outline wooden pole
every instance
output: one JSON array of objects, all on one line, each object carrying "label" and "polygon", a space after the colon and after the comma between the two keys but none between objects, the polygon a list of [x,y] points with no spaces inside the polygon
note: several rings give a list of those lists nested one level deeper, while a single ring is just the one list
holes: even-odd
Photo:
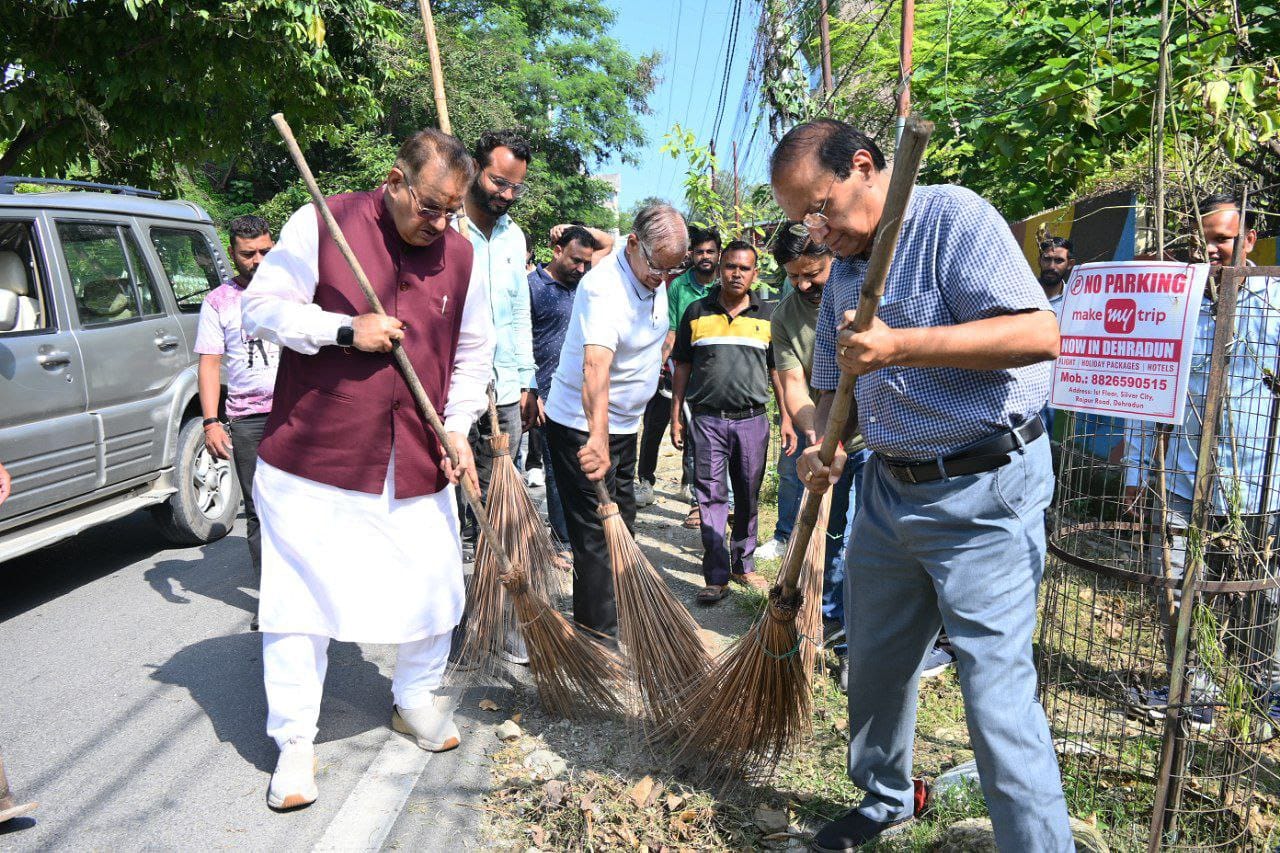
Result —
[{"label": "wooden pole", "polygon": [[832,71],[828,0],[820,0],[819,9],[819,30],[821,49],[822,92],[825,97],[830,97],[834,87]]},{"label": "wooden pole", "polygon": [[900,40],[900,70],[895,141],[895,150],[900,145],[907,117],[910,113],[910,81],[913,60],[912,54],[914,31],[914,0],[902,0],[902,18]]},{"label": "wooden pole", "polygon": [[1165,117],[1169,69],[1169,48],[1170,26],[1169,0],[1161,0],[1160,39],[1158,58],[1158,78],[1154,109],[1152,133],[1152,169],[1155,237],[1158,260],[1164,260],[1165,238],[1165,194],[1164,155]]},{"label": "wooden pole", "polygon": [[425,37],[429,53],[435,105],[439,119],[439,129],[445,133],[452,134],[451,124],[445,94],[443,73],[434,21],[429,0],[417,0],[424,27]]}]

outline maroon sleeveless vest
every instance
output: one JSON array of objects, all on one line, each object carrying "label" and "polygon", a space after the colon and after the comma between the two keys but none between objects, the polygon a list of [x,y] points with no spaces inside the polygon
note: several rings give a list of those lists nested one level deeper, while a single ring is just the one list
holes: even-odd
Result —
[{"label": "maroon sleeveless vest", "polygon": [[[349,490],[379,495],[386,479],[393,440],[396,450],[394,497],[407,498],[436,493],[448,483],[442,469],[443,451],[433,431],[418,411],[409,390],[390,353],[366,353],[353,348],[327,346],[310,356],[282,348],[273,403],[258,454],[269,464],[300,477]],[[328,201],[335,218],[387,312],[406,323],[403,346],[435,408],[443,420],[474,253],[468,240],[451,228],[425,249],[406,245],[400,237],[381,190],[333,196]],[[370,314],[371,308],[321,218],[319,225],[318,280],[313,301],[326,311],[350,315]]]}]

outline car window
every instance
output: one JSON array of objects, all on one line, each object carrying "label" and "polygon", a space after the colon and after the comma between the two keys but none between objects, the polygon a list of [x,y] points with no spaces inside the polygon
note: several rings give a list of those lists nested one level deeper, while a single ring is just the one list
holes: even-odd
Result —
[{"label": "car window", "polygon": [[16,311],[10,328],[8,318],[0,317],[0,335],[46,330],[52,328],[53,319],[49,295],[41,267],[34,236],[34,223],[30,220],[0,220],[0,290],[11,292],[16,298]]},{"label": "car window", "polygon": [[122,226],[104,223],[58,222],[57,229],[79,316],[85,326],[94,326],[125,321],[142,316],[159,313],[159,302],[150,271],[142,261],[131,231]]},{"label": "car window", "polygon": [[205,235],[195,230],[157,227],[150,229],[150,239],[155,248],[181,311],[188,313],[198,313],[205,295],[221,284],[214,257],[214,251]]}]

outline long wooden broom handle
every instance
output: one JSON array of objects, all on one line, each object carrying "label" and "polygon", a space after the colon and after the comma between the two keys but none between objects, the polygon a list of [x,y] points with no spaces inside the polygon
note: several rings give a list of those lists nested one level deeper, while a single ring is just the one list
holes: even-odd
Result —
[{"label": "long wooden broom handle", "polygon": [[[883,293],[888,273],[892,263],[900,230],[927,143],[934,128],[933,123],[912,118],[908,122],[896,153],[883,211],[872,249],[854,320],[850,327],[855,331],[864,331],[870,327]],[[818,458],[828,467],[834,458],[852,412],[853,392],[857,378],[843,371],[832,402]],[[785,598],[795,594],[806,549],[817,522],[821,501],[806,501],[793,533],[801,537],[797,546],[789,549],[777,582]]]},{"label": "long wooden broom handle", "polygon": [[452,135],[451,125],[444,88],[442,65],[433,16],[429,0],[417,0],[424,27],[424,36],[428,48],[433,88],[434,99],[439,119],[440,131]]},{"label": "long wooden broom handle", "polygon": [[[387,314],[333,216],[283,114],[275,113],[272,118],[309,190],[313,202],[327,226],[330,234],[350,267],[373,312],[382,315]],[[397,343],[393,349],[394,358],[406,381],[418,407],[432,428],[455,470],[461,461],[449,440],[443,424],[427,395],[406,353]],[[502,575],[511,574],[513,567],[505,551],[497,545],[500,541],[485,511],[479,489],[467,477],[460,477],[460,484],[483,535],[487,538],[499,560]]]}]

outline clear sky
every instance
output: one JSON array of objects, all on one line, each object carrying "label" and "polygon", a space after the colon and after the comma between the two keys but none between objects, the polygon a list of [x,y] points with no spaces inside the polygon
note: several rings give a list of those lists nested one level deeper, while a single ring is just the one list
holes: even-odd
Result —
[{"label": "clear sky", "polygon": [[[732,0],[610,0],[619,14],[611,32],[632,54],[641,55],[656,50],[664,54],[657,73],[661,79],[649,101],[654,114],[640,117],[649,141],[639,152],[640,166],[623,165],[616,161],[597,167],[599,173],[620,172],[622,176],[620,203],[624,211],[642,197],[658,196],[683,206],[681,183],[685,165],[660,152],[664,134],[677,122],[694,132],[703,145],[710,139],[723,78],[733,5]],[[744,86],[754,46],[760,10],[756,0],[743,0],[725,105],[716,152],[727,170],[730,160],[729,141],[737,124],[740,142],[744,144],[752,128],[741,115]],[[751,152],[739,151],[742,163],[760,163],[768,145],[767,128],[760,128]],[[762,171],[755,166],[757,180]]]}]

